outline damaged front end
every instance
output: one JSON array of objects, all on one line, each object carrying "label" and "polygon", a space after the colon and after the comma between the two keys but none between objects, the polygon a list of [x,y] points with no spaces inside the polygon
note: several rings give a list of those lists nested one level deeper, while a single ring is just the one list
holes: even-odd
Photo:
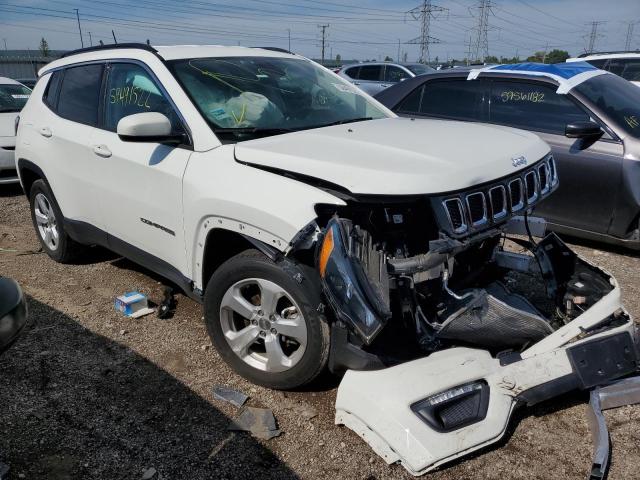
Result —
[{"label": "damaged front end", "polygon": [[544,220],[527,217],[535,206],[558,186],[554,162],[550,156],[515,175],[463,192],[425,198],[352,200],[345,206],[319,212],[320,234],[317,240],[316,259],[325,294],[333,315],[330,367],[333,371],[347,371],[339,388],[336,404],[336,423],[346,425],[360,435],[389,463],[400,462],[412,473],[418,475],[502,438],[512,411],[519,404],[534,404],[574,389],[587,389],[636,372],[640,353],[636,325],[622,307],[618,285],[610,275],[580,258],[554,234],[544,236]]}]

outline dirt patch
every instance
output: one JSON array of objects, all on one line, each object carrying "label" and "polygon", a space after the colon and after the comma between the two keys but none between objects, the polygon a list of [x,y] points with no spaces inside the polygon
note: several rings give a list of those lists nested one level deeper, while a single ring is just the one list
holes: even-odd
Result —
[{"label": "dirt patch", "polygon": [[[32,325],[19,343],[0,360],[0,461],[11,465],[11,478],[71,479],[80,478],[137,479],[154,467],[163,479],[258,478],[412,478],[400,466],[387,466],[361,439],[347,429],[333,425],[337,380],[329,375],[302,392],[277,392],[252,385],[231,371],[210,346],[198,304],[178,294],[176,315],[168,321],[149,316],[134,321],[123,317],[113,310],[113,298],[135,288],[158,300],[162,299],[162,279],[101,249],[92,249],[80,265],[58,265],[40,252],[29,215],[27,201],[13,188],[0,193],[0,274],[17,279],[28,296]],[[591,446],[586,419],[586,395],[574,394],[516,413],[507,441],[426,477],[431,479],[584,478],[590,466]],[[611,479],[640,479],[639,433],[640,405],[606,412],[613,443]],[[213,398],[212,386],[223,385],[240,390],[252,396],[247,405],[273,409],[283,434],[265,443],[244,434],[227,432],[226,425],[239,409]],[[615,275],[622,287],[626,305],[633,316],[640,319],[640,258],[583,244],[575,249]]]}]

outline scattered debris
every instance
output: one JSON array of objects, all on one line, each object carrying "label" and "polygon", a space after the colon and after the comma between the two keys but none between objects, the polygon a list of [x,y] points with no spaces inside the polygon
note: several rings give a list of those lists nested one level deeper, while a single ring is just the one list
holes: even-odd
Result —
[{"label": "scattered debris", "polygon": [[202,351],[208,351],[211,346],[207,344],[203,345],[200,346],[202,347],[200,347]]},{"label": "scattered debris", "polygon": [[236,434],[235,432],[231,432],[230,434],[217,445],[212,449],[207,458],[210,460],[214,458],[225,446],[226,445],[235,438]]},{"label": "scattered debris", "polygon": [[114,305],[116,310],[131,318],[137,318],[152,313],[155,309],[149,308],[147,296],[137,291],[128,292],[116,298]]},{"label": "scattered debris", "polygon": [[609,466],[609,457],[611,448],[608,428],[603,414],[603,410],[616,408],[627,405],[640,404],[640,376],[636,376],[613,382],[606,386],[596,388],[590,392],[590,402],[588,412],[588,421],[594,445],[592,467],[588,479],[598,480],[606,478]]},{"label": "scattered debris", "polygon": [[120,335],[124,336],[125,335],[129,332],[128,331],[124,329],[123,329],[119,331]]},{"label": "scattered debris", "polygon": [[305,402],[298,403],[292,403],[289,407],[294,413],[300,416],[304,420],[308,421],[316,417],[318,414],[317,412],[312,406]]},{"label": "scattered debris", "polygon": [[145,470],[141,478],[143,480],[150,480],[156,476],[157,470],[154,468],[152,467]]},{"label": "scattered debris", "polygon": [[173,289],[169,287],[165,287],[163,295],[164,295],[163,299],[158,307],[157,312],[157,317],[161,319],[170,319],[173,315],[175,309],[176,301],[175,303],[174,293]]},{"label": "scattered debris", "polygon": [[255,438],[266,440],[279,436],[281,432],[277,427],[276,420],[271,410],[267,409],[251,407],[243,407],[238,417],[231,421],[227,429],[233,431],[245,431],[250,432]]},{"label": "scattered debris", "polygon": [[249,397],[243,393],[226,387],[220,386],[216,386],[213,390],[213,394],[215,399],[227,402],[232,404],[238,407],[242,407]]}]

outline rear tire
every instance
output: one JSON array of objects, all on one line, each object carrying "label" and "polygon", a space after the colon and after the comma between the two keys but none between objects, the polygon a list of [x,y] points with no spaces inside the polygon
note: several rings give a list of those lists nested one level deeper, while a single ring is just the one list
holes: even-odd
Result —
[{"label": "rear tire", "polygon": [[324,317],[318,310],[320,303],[320,286],[315,270],[303,265],[297,265],[303,272],[303,281],[299,283],[281,267],[256,250],[247,250],[233,257],[220,266],[212,276],[207,285],[204,298],[205,322],[213,344],[224,360],[239,374],[254,383],[273,389],[293,389],[311,382],[325,369],[328,359],[330,343],[329,327]]},{"label": "rear tire", "polygon": [[74,258],[79,249],[79,244],[70,238],[64,229],[64,219],[56,200],[47,183],[44,180],[40,179],[34,182],[29,193],[31,217],[38,238],[44,251],[55,261],[61,263],[68,263]]}]

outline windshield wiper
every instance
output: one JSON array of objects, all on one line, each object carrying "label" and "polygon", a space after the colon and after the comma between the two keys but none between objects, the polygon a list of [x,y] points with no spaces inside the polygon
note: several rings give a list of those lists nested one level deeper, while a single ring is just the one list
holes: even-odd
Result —
[{"label": "windshield wiper", "polygon": [[357,118],[347,119],[335,121],[330,123],[317,125],[306,127],[308,129],[317,128],[321,128],[330,126],[341,125],[349,123],[353,123],[357,122],[373,120],[373,117],[359,117]]},{"label": "windshield wiper", "polygon": [[296,131],[295,129],[285,128],[269,128],[247,127],[240,128],[213,128],[214,133],[231,134],[263,134],[267,135],[274,134],[287,133],[291,132]]}]

